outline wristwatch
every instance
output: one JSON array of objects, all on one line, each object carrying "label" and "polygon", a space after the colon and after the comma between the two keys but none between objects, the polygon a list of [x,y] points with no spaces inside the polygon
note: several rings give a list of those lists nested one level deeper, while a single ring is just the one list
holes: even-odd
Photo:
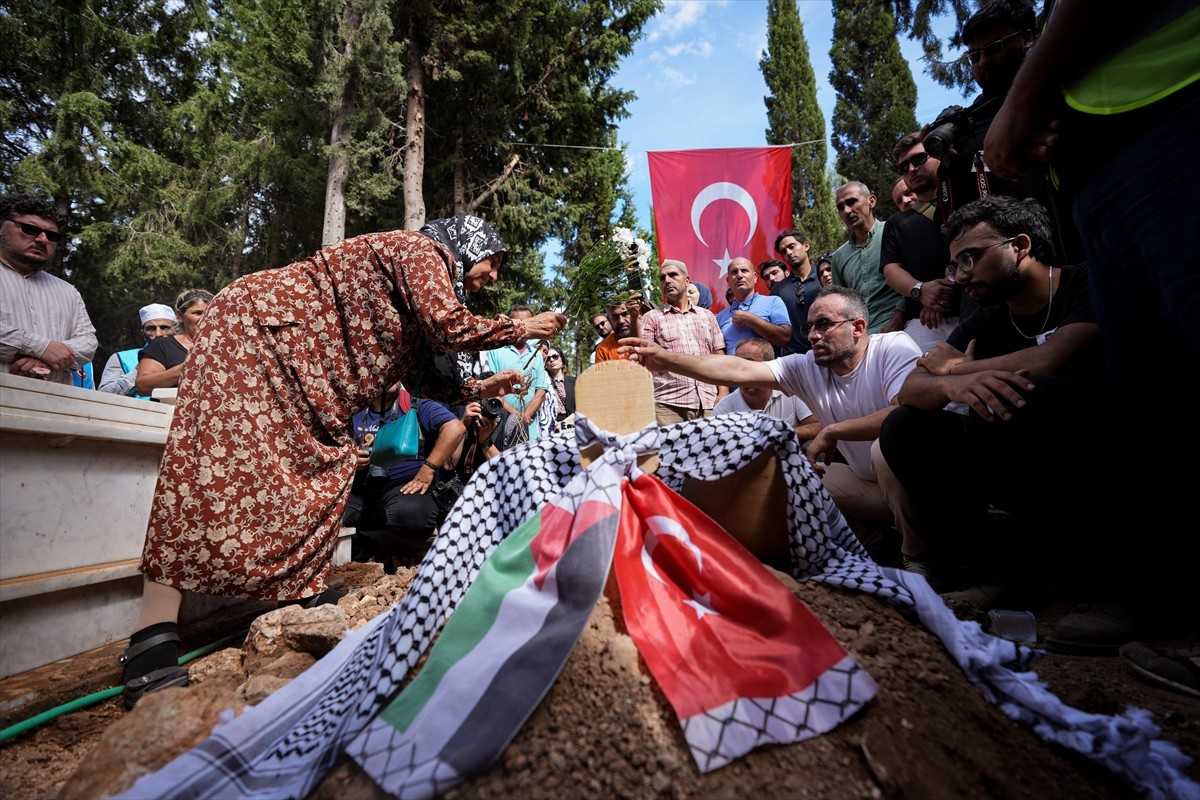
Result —
[{"label": "wristwatch", "polygon": [[923,281],[917,281],[910,290],[909,295],[911,299],[919,301],[920,299],[920,293],[923,285]]}]

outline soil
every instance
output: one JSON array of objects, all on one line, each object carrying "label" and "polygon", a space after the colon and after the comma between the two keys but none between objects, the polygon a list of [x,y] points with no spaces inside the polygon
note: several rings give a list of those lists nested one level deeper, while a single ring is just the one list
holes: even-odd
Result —
[{"label": "soil", "polygon": [[[448,794],[452,798],[670,797],[681,798],[799,797],[808,798],[1132,798],[1140,795],[1120,777],[1075,753],[1047,744],[983,699],[935,638],[874,598],[815,584],[798,585],[779,575],[879,683],[879,695],[855,717],[824,736],[792,745],[763,748],[705,776],[696,771],[670,708],[650,678],[607,599],[601,601],[559,680],[496,765]],[[1200,781],[1200,700],[1141,681],[1122,659],[1046,654],[1034,670],[1066,703],[1089,712],[1115,714],[1132,705],[1150,710],[1166,739],[1193,759],[1187,775]],[[60,717],[0,745],[0,798],[57,799],[63,786],[109,726],[127,715],[118,697]],[[120,674],[113,665],[121,643],[0,682],[0,729],[54,705],[116,683]],[[385,796],[351,763],[339,763],[312,794],[312,798],[377,798]],[[220,620],[184,630],[185,649],[245,626],[226,612]],[[355,564],[334,570],[343,589],[370,589],[380,576]],[[237,651],[224,649],[191,663],[194,682],[216,673]],[[1066,608],[1051,605],[1038,609],[1039,634]],[[955,611],[971,618],[980,612],[962,605]],[[263,609],[245,608],[239,613],[249,618]]]}]

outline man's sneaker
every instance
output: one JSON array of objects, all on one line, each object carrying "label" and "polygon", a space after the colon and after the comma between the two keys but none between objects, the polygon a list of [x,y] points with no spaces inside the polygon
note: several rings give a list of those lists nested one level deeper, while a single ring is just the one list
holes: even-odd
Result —
[{"label": "man's sneaker", "polygon": [[1126,606],[1116,603],[1103,603],[1081,604],[1058,620],[1051,628],[1044,641],[1047,650],[1058,653],[1088,656],[1115,656],[1121,645],[1137,639],[1138,630],[1134,613]]}]

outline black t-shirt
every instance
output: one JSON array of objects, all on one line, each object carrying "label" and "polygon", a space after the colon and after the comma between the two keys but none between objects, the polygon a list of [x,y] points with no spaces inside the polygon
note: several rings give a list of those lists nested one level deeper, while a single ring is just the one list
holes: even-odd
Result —
[{"label": "black t-shirt", "polygon": [[163,365],[164,369],[170,369],[183,363],[187,358],[189,351],[178,342],[175,336],[159,336],[148,343],[139,353],[139,361],[147,358],[152,359]]},{"label": "black t-shirt", "polygon": [[1050,219],[1057,263],[1080,261],[1085,258],[1080,237],[1071,218],[1072,195],[1056,189],[1051,183],[1048,169],[1042,168],[1012,180],[1000,178],[983,166],[982,153],[984,140],[992,122],[1003,104],[1004,96],[989,96],[981,94],[966,110],[965,116],[960,122],[954,144],[957,155],[944,168],[949,181],[939,190],[948,195],[942,203],[942,211],[948,217],[950,212],[982,197],[997,195],[1035,199],[1046,209]]},{"label": "black t-shirt", "polygon": [[[976,342],[974,355],[976,359],[985,359],[1007,354],[1041,344],[1060,327],[1074,323],[1096,323],[1090,300],[1086,264],[1063,266],[1055,278],[1055,289],[1048,315],[1045,307],[1029,315],[1011,315],[1007,304],[991,306],[979,305],[976,313],[963,320],[948,337],[947,343],[964,353],[972,338]],[[1064,375],[1099,377],[1103,370],[1098,339],[1066,369]]]},{"label": "black t-shirt", "polygon": [[807,338],[800,329],[807,320],[808,308],[822,289],[814,268],[806,280],[802,281],[791,274],[771,288],[770,293],[784,302],[787,310],[792,328],[791,338],[783,348],[776,348],[776,356],[808,352],[810,345]]},{"label": "black t-shirt", "polygon": [[[880,270],[888,263],[900,263],[917,281],[930,281],[945,277],[947,266],[950,260],[949,249],[940,230],[939,223],[912,209],[890,216],[885,227],[881,247]],[[906,297],[906,319],[914,319],[920,315],[921,302]],[[947,317],[959,316],[961,291],[956,289],[950,308],[945,311]]]}]

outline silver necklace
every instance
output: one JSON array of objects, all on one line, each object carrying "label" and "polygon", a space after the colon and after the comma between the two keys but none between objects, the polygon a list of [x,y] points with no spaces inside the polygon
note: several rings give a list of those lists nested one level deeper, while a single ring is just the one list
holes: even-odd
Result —
[{"label": "silver necklace", "polygon": [[1053,296],[1053,278],[1054,268],[1050,267],[1048,273],[1048,282],[1049,290],[1048,303],[1046,315],[1040,330],[1033,335],[1028,335],[1023,332],[1016,323],[1010,307],[1009,309],[1010,321],[1019,335],[1028,340],[1035,340],[1044,332],[1049,321],[1052,308]]}]

